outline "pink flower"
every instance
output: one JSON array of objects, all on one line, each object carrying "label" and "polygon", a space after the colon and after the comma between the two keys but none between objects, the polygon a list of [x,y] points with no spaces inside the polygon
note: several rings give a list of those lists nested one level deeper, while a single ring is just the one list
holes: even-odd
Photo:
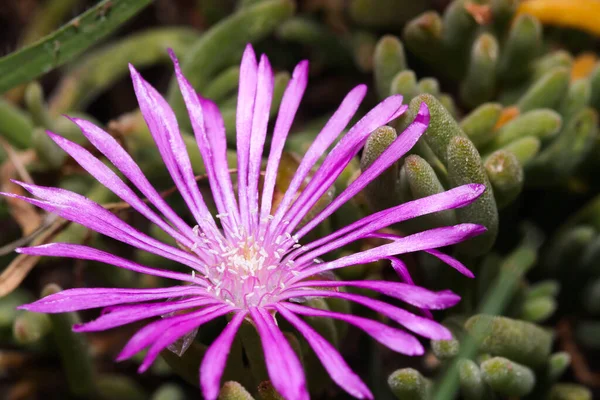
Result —
[{"label": "pink flower", "polygon": [[[200,381],[205,399],[214,400],[218,396],[220,381],[232,342],[243,319],[251,320],[260,335],[272,384],[287,400],[309,399],[303,368],[277,324],[276,316],[287,320],[305,338],[335,382],[354,397],[373,399],[368,388],[350,369],[336,349],[302,320],[302,316],[333,318],[352,324],[393,350],[408,355],[421,355],[425,349],[411,333],[362,317],[308,307],[289,301],[295,298],[338,297],[378,311],[411,332],[432,339],[450,339],[450,332],[432,319],[416,315],[380,300],[335,290],[344,287],[368,289],[426,310],[451,307],[460,299],[450,291],[434,292],[414,285],[401,261],[392,256],[415,251],[428,251],[466,275],[473,276],[461,263],[435,250],[467,239],[484,231],[482,226],[467,224],[438,228],[404,237],[381,235],[376,232],[395,223],[429,213],[465,206],[475,200],[485,189],[480,185],[467,185],[378,212],[313,242],[301,244],[304,236],[407,152],[428,127],[429,111],[424,103],[414,121],[378,159],[325,208],[301,228],[299,224],[362,147],[372,131],[398,117],[406,110],[399,95],[386,98],[353,126],[326,157],[305,187],[301,189],[313,167],[350,121],[367,91],[364,85],[357,86],[347,96],[306,153],[277,209],[272,203],[279,163],[285,142],[307,84],[308,62],[299,63],[285,92],[273,133],[262,190],[259,194],[259,178],[273,90],[273,75],[267,57],[262,56],[258,65],[251,45],[247,47],[242,58],[237,113],[238,190],[236,194],[228,171],[224,123],[215,103],[198,96],[181,72],[174,54],[175,72],[206,168],[213,197],[219,214],[213,218],[198,188],[174,113],[161,95],[131,66],[132,79],[141,110],[167,168],[197,224],[193,228],[177,215],[153,188],[136,163],[110,135],[89,122],[72,118],[89,140],[148,200],[146,204],[118,175],[81,146],[48,131],[49,136],[95,178],[188,250],[163,243],[133,228],[96,203],[71,191],[19,183],[37,199],[13,195],[41,208],[137,248],[183,264],[194,272],[187,274],[148,267],[96,249],[77,244],[57,243],[18,249],[20,253],[41,256],[58,256],[103,262],[134,271],[186,283],[178,286],[152,289],[121,289],[115,288],[69,289],[21,307],[29,311],[52,313],[107,307],[99,319],[73,327],[78,332],[100,331],[159,316],[164,318],[149,323],[132,337],[117,359],[124,360],[144,349],[149,349],[139,371],[146,370],[162,350],[211,320],[231,313],[231,321],[208,349],[200,369]],[[339,281],[324,279],[321,274],[341,268],[389,258],[405,283],[381,281]],[[353,242],[373,235],[389,239],[389,243],[328,262],[321,262],[318,257]]]}]

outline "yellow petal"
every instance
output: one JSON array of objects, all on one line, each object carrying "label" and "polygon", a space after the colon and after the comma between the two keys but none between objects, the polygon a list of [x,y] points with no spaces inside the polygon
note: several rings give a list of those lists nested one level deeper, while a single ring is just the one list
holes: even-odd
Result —
[{"label": "yellow petal", "polygon": [[600,0],[530,0],[521,3],[518,8],[518,14],[525,13],[537,17],[543,24],[554,25],[582,30],[595,35],[600,35],[600,25],[598,22],[600,19]]}]

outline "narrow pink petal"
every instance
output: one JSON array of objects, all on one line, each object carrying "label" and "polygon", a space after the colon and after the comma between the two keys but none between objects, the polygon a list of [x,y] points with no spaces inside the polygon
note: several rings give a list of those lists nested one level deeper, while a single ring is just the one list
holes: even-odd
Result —
[{"label": "narrow pink petal", "polygon": [[339,176],[347,165],[363,146],[371,132],[377,128],[388,123],[402,105],[402,95],[394,95],[381,102],[352,127],[348,133],[342,138],[326,158],[309,183],[285,215],[285,220],[294,221],[290,225],[285,225],[285,229],[293,229],[292,225],[296,225],[316,203],[331,186]]},{"label": "narrow pink petal", "polygon": [[355,326],[364,331],[376,340],[387,347],[397,352],[408,355],[423,355],[424,349],[418,340],[413,336],[403,331],[388,326],[379,322],[365,318],[347,314],[313,308],[291,303],[280,303],[280,305],[297,314],[308,316],[330,318],[341,320]]},{"label": "narrow pink petal", "polygon": [[183,235],[174,229],[155,213],[107,166],[82,147],[60,136],[48,131],[48,134],[52,140],[79,163],[82,167],[102,184],[112,191],[123,200],[171,236],[186,246],[191,247],[194,242],[188,237]]},{"label": "narrow pink petal", "polygon": [[226,305],[219,305],[214,311],[208,312],[208,309],[200,310],[200,314],[170,326],[167,330],[163,331],[161,335],[153,341],[143,361],[138,370],[139,372],[143,372],[149,368],[161,351],[183,336],[202,325],[226,314],[234,310],[234,308]]},{"label": "narrow pink petal", "polygon": [[70,118],[81,130],[86,137],[107,159],[111,161],[124,176],[131,181],[150,202],[153,205],[176,227],[188,237],[193,238],[194,236],[192,228],[179,217],[167,204],[156,190],[150,183],[143,173],[140,168],[131,157],[110,134],[91,123],[82,119]]},{"label": "narrow pink petal", "polygon": [[249,209],[251,214],[250,218],[254,226],[258,226],[259,213],[258,194],[258,187],[262,161],[263,150],[266,137],[273,92],[274,78],[272,70],[267,57],[262,54],[258,68],[258,77],[256,93],[255,105],[253,113],[252,130],[250,144],[248,182],[248,189]]},{"label": "narrow pink petal", "polygon": [[[397,258],[393,257],[388,257],[388,261],[389,259],[392,267],[398,275],[401,280],[406,283],[411,285],[415,285],[415,284],[411,276],[405,263],[401,260]],[[433,315],[428,309],[424,308],[418,308],[424,316],[430,319],[433,319]]]},{"label": "narrow pink petal", "polygon": [[78,194],[57,188],[49,188],[26,184],[21,182],[14,181],[36,196],[47,201],[41,201],[8,193],[3,195],[10,197],[18,198],[52,213],[56,214],[66,219],[80,224],[102,234],[160,256],[180,262],[190,267],[201,271],[203,267],[199,264],[199,260],[194,256],[181,250],[165,244],[146,235],[130,226],[96,203]]},{"label": "narrow pink petal", "polygon": [[[187,314],[178,315],[155,321],[148,324],[133,335],[117,357],[117,361],[121,361],[129,358],[136,354],[145,348],[153,344],[167,332],[181,324],[193,324],[199,320],[203,321],[200,324],[193,326],[186,325],[186,331],[181,335],[193,330],[202,323],[207,322],[221,315],[225,315],[232,308],[224,304],[220,304],[207,307],[201,310],[191,312]],[[166,343],[165,347],[170,345]]]},{"label": "narrow pink petal", "polygon": [[373,395],[367,387],[362,381],[349,367],[337,350],[313,329],[294,314],[284,307],[280,305],[275,305],[275,307],[285,319],[289,321],[305,338],[331,377],[338,385],[355,398],[364,399],[373,399]]},{"label": "narrow pink petal", "polygon": [[299,63],[294,70],[292,77],[284,93],[278,115],[275,125],[266,170],[263,188],[261,207],[261,221],[265,220],[271,213],[272,201],[280,160],[282,155],[285,143],[308,82],[308,61],[304,60]]},{"label": "narrow pink petal", "polygon": [[248,44],[243,54],[240,70],[240,76],[236,117],[236,128],[237,138],[236,142],[238,158],[238,195],[240,207],[240,212],[243,226],[247,229],[249,228],[248,196],[248,174],[249,168],[250,146],[253,118],[254,106],[257,87],[257,66],[255,54],[251,45]]},{"label": "narrow pink petal", "polygon": [[153,137],[163,160],[175,184],[199,226],[205,231],[218,234],[215,223],[199,191],[188,154],[173,111],[161,95],[149,84],[144,80],[131,64],[130,70],[135,92],[141,111]]},{"label": "narrow pink petal", "polygon": [[[425,252],[439,259],[443,262],[447,264],[469,278],[475,278],[474,274],[465,266],[461,262],[454,258],[435,249],[428,249],[430,250],[425,250]],[[402,237],[397,235],[381,233],[373,233],[368,236],[386,239],[391,240],[396,240]]]},{"label": "narrow pink petal", "polygon": [[342,292],[338,292],[323,290],[319,290],[303,289],[284,293],[285,298],[304,297],[330,297],[343,299],[360,304],[386,316],[396,322],[413,332],[430,339],[439,340],[447,340],[452,338],[452,335],[448,329],[434,321],[411,313],[407,311],[384,302],[363,296]]},{"label": "narrow pink petal", "polygon": [[200,382],[205,400],[216,400],[220,390],[220,382],[233,341],[237,332],[248,312],[238,312],[228,324],[219,336],[213,342],[207,350],[202,361],[200,369]]},{"label": "narrow pink petal", "polygon": [[413,286],[414,282],[411,276],[405,263],[401,260],[397,258],[392,257],[388,257],[391,263],[392,267],[396,272],[402,281]]},{"label": "narrow pink petal", "polygon": [[[486,190],[484,185],[471,184],[462,186],[437,194],[404,203],[399,205],[370,215],[316,241],[303,246],[301,256],[295,260],[296,265],[300,265],[305,262],[357,240],[364,238],[372,233],[397,223],[431,213],[465,206],[476,200]],[[303,227],[295,236],[301,237],[313,228]],[[301,253],[297,250],[294,254]]]},{"label": "narrow pink petal", "polygon": [[369,280],[363,281],[316,281],[312,280],[295,283],[290,289],[303,288],[330,287],[334,288],[343,287],[353,287],[372,290],[405,302],[418,307],[430,309],[443,309],[451,307],[457,304],[460,300],[460,296],[450,291],[444,290],[445,291],[434,292],[416,285],[407,283],[383,281],[373,281]]},{"label": "narrow pink petal", "polygon": [[237,232],[241,219],[237,202],[234,192],[227,157],[227,143],[226,132],[222,116],[216,104],[212,101],[198,96],[204,113],[205,127],[212,148],[217,179],[224,197],[227,208],[226,212],[232,215],[232,219],[236,223],[230,228]]},{"label": "narrow pink petal", "polygon": [[287,400],[309,400],[309,395],[306,386],[306,382],[303,369],[301,364],[293,350],[276,324],[273,316],[267,311],[261,308],[250,308],[250,313],[260,337],[265,356],[265,360],[270,379],[276,390]]},{"label": "narrow pink petal", "polygon": [[89,322],[76,325],[73,330],[77,332],[85,332],[102,331],[125,325],[133,322],[166,314],[173,312],[185,310],[192,310],[202,306],[214,304],[222,304],[219,300],[206,296],[194,296],[194,297],[178,301],[157,303],[150,303],[114,307],[103,310],[103,314],[95,320]]},{"label": "narrow pink petal", "polygon": [[305,154],[287,189],[270,225],[270,232],[273,233],[275,228],[279,226],[282,219],[292,202],[296,197],[298,191],[313,167],[327,149],[335,140],[350,121],[356,112],[366,93],[367,89],[365,85],[359,85],[346,95],[339,107],[324,127],[317,136],[314,141]]},{"label": "narrow pink petal", "polygon": [[175,68],[175,74],[188,111],[197,143],[205,165],[214,199],[220,214],[227,214],[231,221],[230,225],[236,228],[239,223],[237,219],[237,207],[231,185],[231,181],[227,173],[229,184],[227,186],[227,181],[223,182],[218,178],[223,178],[223,170],[219,171],[219,168],[227,170],[226,151],[226,138],[224,129],[221,131],[213,109],[209,110],[207,117],[202,102],[189,82],[182,73],[179,63],[173,51],[168,50]]},{"label": "narrow pink petal", "polygon": [[15,249],[19,253],[37,256],[67,257],[77,259],[97,261],[144,274],[193,283],[203,286],[207,285],[207,281],[203,278],[177,272],[144,266],[109,253],[97,249],[82,245],[66,243],[51,243],[43,245]]},{"label": "narrow pink petal", "polygon": [[390,122],[404,114],[408,108],[408,105],[403,105],[394,113],[390,119]]},{"label": "narrow pink petal", "polygon": [[474,274],[465,266],[461,262],[454,258],[446,254],[445,254],[438,250],[431,249],[426,252],[436,257],[442,261],[458,271],[462,274],[470,278],[475,278]]},{"label": "narrow pink petal", "polygon": [[174,287],[146,289],[95,288],[91,289],[87,288],[68,289],[45,297],[33,303],[23,305],[18,308],[34,312],[47,313],[58,313],[76,311],[122,304],[156,300],[180,296],[206,296],[206,290],[195,286],[178,286]]},{"label": "narrow pink petal", "polygon": [[321,272],[341,268],[347,266],[368,263],[391,256],[412,252],[437,248],[455,244],[461,242],[484,232],[486,228],[480,225],[472,224],[459,224],[454,226],[437,228],[432,229],[401,238],[392,243],[386,244],[364,251],[352,254],[327,263],[319,264],[309,267],[293,278],[287,283],[297,282],[303,279]]},{"label": "narrow pink petal", "polygon": [[[427,128],[429,123],[430,117],[426,103],[422,103],[418,113],[414,120],[394,142],[354,181],[324,209],[317,214],[309,223],[298,232],[297,237],[301,237],[323,221],[364,188],[386,170],[394,163],[408,152],[416,143]],[[303,216],[299,213],[297,217],[285,230],[291,232]]]}]

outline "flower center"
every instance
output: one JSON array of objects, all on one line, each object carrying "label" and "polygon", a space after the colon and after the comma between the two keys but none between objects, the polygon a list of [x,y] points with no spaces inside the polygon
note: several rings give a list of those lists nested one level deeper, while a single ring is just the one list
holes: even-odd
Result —
[{"label": "flower center", "polygon": [[281,263],[282,256],[290,249],[274,244],[258,243],[253,236],[249,235],[238,239],[233,239],[220,243],[212,243],[204,242],[210,250],[213,260],[211,264],[207,266],[206,276],[213,286],[208,288],[226,302],[238,307],[243,308],[262,305],[273,300],[281,290],[285,288],[284,282],[292,273],[292,263]]}]

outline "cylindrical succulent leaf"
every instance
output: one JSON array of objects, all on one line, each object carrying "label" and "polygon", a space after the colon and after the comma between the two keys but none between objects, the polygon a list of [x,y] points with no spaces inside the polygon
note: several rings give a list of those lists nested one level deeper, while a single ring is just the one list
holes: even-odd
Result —
[{"label": "cylindrical succulent leaf", "polygon": [[457,137],[467,138],[465,134],[462,130],[457,122],[444,106],[433,96],[429,94],[422,94],[412,99],[404,121],[410,121],[417,115],[419,108],[423,102],[427,104],[431,116],[429,125],[424,135],[427,144],[435,154],[442,162],[447,163],[448,157],[448,147],[452,138]]},{"label": "cylindrical succulent leaf", "polygon": [[[505,357],[515,361],[536,368],[546,363],[550,354],[552,342],[552,335],[541,328],[528,322],[497,316],[480,314],[469,318],[465,324],[466,329],[474,338],[478,344],[480,351],[496,356]],[[487,328],[482,330],[476,329],[479,325]]]},{"label": "cylindrical succulent leaf", "polygon": [[405,25],[403,33],[403,39],[406,46],[413,53],[429,62],[434,62],[443,57],[442,44],[442,20],[439,14],[433,11],[427,11],[416,18],[410,21]]},{"label": "cylindrical succulent leaf", "polygon": [[502,106],[497,103],[485,103],[475,109],[460,121],[460,126],[461,128],[478,149],[480,149],[491,140],[494,138],[494,128],[502,112]]},{"label": "cylindrical succulent leaf", "polygon": [[427,379],[423,377],[419,371],[411,368],[406,368],[395,371],[388,377],[388,385],[396,397],[400,400],[424,400],[428,399],[428,394],[430,383]]},{"label": "cylindrical succulent leaf", "polygon": [[573,57],[568,51],[562,50],[557,50],[541,57],[534,62],[533,67],[533,73],[532,78],[534,81],[542,77],[546,73],[558,67],[565,67],[570,69],[573,63]]},{"label": "cylindrical succulent leaf", "polygon": [[458,353],[460,349],[460,343],[457,339],[453,338],[449,340],[431,340],[431,347],[434,354],[439,360],[448,360],[454,358]]},{"label": "cylindrical succulent leaf", "polygon": [[548,362],[548,378],[551,380],[555,380],[559,378],[566,370],[570,366],[571,362],[571,356],[566,352],[553,353]]},{"label": "cylindrical succulent leaf", "polygon": [[559,110],[565,121],[568,121],[583,109],[590,104],[591,98],[591,85],[589,79],[579,79],[573,82],[572,82],[565,98],[564,98]]},{"label": "cylindrical succulent leaf", "polygon": [[27,311],[20,313],[15,320],[13,326],[13,336],[18,343],[25,344],[30,344],[38,342],[46,336],[51,330],[51,323],[47,314],[28,312]]},{"label": "cylindrical succulent leaf", "polygon": [[229,381],[224,383],[219,394],[218,400],[254,400],[250,393],[240,384],[234,381]]},{"label": "cylindrical succulent leaf", "polygon": [[497,206],[501,208],[505,207],[517,198],[523,188],[524,180],[524,175],[523,168],[516,156],[509,151],[503,150],[498,150],[485,159],[484,166],[491,184],[494,190],[494,194]]},{"label": "cylindrical succulent leaf", "polygon": [[542,28],[540,23],[536,18],[529,15],[524,14],[517,17],[510,29],[508,36],[504,45],[499,66],[499,74],[503,80],[515,81],[523,78],[528,72],[530,64],[540,51],[541,45]]},{"label": "cylindrical succulent leaf", "polygon": [[465,400],[484,400],[489,398],[488,388],[483,380],[479,366],[474,362],[468,359],[461,359],[458,365],[460,386],[462,395],[464,396]]},{"label": "cylindrical succulent leaf", "polygon": [[460,93],[463,103],[470,107],[474,107],[486,101],[490,100],[494,93],[496,85],[496,72],[499,54],[499,46],[494,36],[488,33],[484,33],[478,37],[474,43],[471,51],[470,60],[466,75],[461,85],[461,89]]},{"label": "cylindrical succulent leaf", "polygon": [[0,98],[0,132],[2,133],[2,137],[8,141],[13,146],[20,149],[26,148],[30,146],[33,133],[34,125],[29,115],[24,112],[4,99]]},{"label": "cylindrical succulent leaf", "polygon": [[405,70],[397,73],[393,78],[390,84],[389,92],[391,95],[396,94],[401,94],[405,99],[409,101],[419,93],[419,89],[417,83],[416,74],[411,70]]},{"label": "cylindrical succulent leaf", "polygon": [[440,94],[440,85],[437,79],[429,77],[431,78],[424,78],[420,80],[417,85],[417,90],[418,88],[419,93],[425,93],[437,96]]},{"label": "cylindrical succulent leaf", "polygon": [[525,300],[520,317],[525,321],[536,322],[541,322],[547,319],[555,312],[557,305],[555,298],[548,296],[544,297],[539,297]]},{"label": "cylindrical succulent leaf", "polygon": [[532,370],[525,366],[502,357],[495,357],[486,361],[481,364],[481,368],[483,380],[491,387],[494,392],[507,396],[525,396],[532,390],[535,384],[535,376]]},{"label": "cylindrical succulent leaf", "polygon": [[521,112],[525,112],[540,108],[547,108],[558,109],[568,90],[570,78],[569,70],[563,67],[559,67],[551,70],[535,81],[523,96],[518,100],[517,105]]},{"label": "cylindrical succulent leaf", "polygon": [[[445,191],[445,189],[439,180],[434,170],[427,161],[417,155],[411,155],[406,158],[402,168],[403,172],[402,176],[406,179],[411,195],[411,199],[419,199]],[[416,218],[413,225],[417,225],[422,229],[426,227],[429,228],[452,225],[456,223],[456,217],[453,210],[447,210]]]},{"label": "cylindrical succulent leaf", "polygon": [[531,136],[527,136],[520,139],[514,141],[503,147],[503,149],[514,154],[521,165],[525,166],[539,153],[541,146],[541,141],[539,138]]},{"label": "cylindrical succulent leaf", "polygon": [[[378,211],[395,206],[399,203],[399,195],[397,191],[396,184],[399,172],[399,163],[395,162],[384,172],[367,186],[366,191],[367,197],[370,205],[373,209]],[[372,132],[366,142],[361,159],[361,170],[364,171],[396,140],[397,136],[395,129],[388,126],[383,126]]]},{"label": "cylindrical succulent leaf", "polygon": [[486,232],[457,246],[458,250],[466,254],[475,255],[485,254],[494,244],[498,230],[498,212],[493,189],[481,160],[479,153],[471,141],[465,137],[457,135],[450,140],[447,152],[447,158],[448,174],[451,185],[455,187],[469,183],[479,183],[486,186],[486,190],[475,202],[468,206],[456,210],[458,222],[467,222],[481,224],[487,228]]},{"label": "cylindrical succulent leaf", "polygon": [[404,47],[400,40],[396,37],[391,35],[385,35],[377,43],[373,57],[374,69],[374,79],[377,92],[380,98],[384,98],[390,95],[390,90],[392,81],[397,74],[407,68]]},{"label": "cylindrical succulent leaf", "polygon": [[581,385],[573,384],[562,383],[553,385],[548,396],[548,400],[592,400],[592,392],[587,388]]},{"label": "cylindrical succulent leaf", "polygon": [[558,133],[562,126],[562,120],[561,115],[554,111],[549,109],[537,109],[525,113],[508,122],[499,129],[490,143],[486,146],[486,150],[495,150],[505,146],[516,140],[521,139],[527,136],[537,137],[541,140],[546,140],[552,137]]},{"label": "cylindrical succulent leaf", "polygon": [[542,150],[536,158],[528,166],[527,172],[532,181],[551,183],[558,181],[570,175],[582,162],[593,149],[593,144],[598,134],[598,113],[593,109],[588,107],[577,113],[562,130],[557,138],[546,148]]}]

